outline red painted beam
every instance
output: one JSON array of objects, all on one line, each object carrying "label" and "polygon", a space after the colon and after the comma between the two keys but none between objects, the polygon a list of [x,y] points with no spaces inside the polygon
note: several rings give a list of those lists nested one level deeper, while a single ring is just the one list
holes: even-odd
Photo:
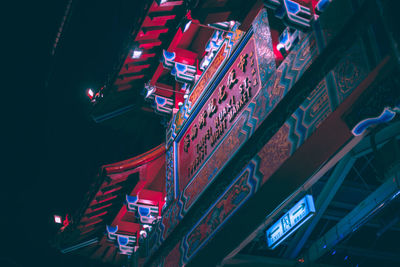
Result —
[{"label": "red painted beam", "polygon": [[95,210],[101,209],[108,205],[113,203],[114,202],[109,202],[108,204],[107,202],[101,203],[97,203],[94,199],[90,204],[88,208],[86,209],[88,210],[97,211]]},{"label": "red painted beam", "polygon": [[117,85],[123,85],[128,83],[132,81],[144,78],[144,74],[140,74],[140,75],[127,76],[123,76],[123,79],[118,78],[114,84]]},{"label": "red painted beam", "polygon": [[161,192],[156,191],[152,190],[144,189],[139,192],[139,199],[140,203],[152,205],[158,205],[158,203],[164,200],[163,197],[163,193]]},{"label": "red painted beam", "polygon": [[84,229],[86,230],[81,231],[80,235],[83,236],[87,235],[88,234],[97,229],[96,227],[93,227],[89,228]]},{"label": "red painted beam", "polygon": [[139,33],[147,34],[153,32],[163,32],[165,31],[163,30],[170,29],[164,26],[154,26],[146,27],[142,26]]},{"label": "red painted beam", "polygon": [[113,263],[114,261],[115,255],[117,254],[118,250],[119,249],[115,246],[110,246],[108,250],[104,255],[102,261],[105,263]]},{"label": "red painted beam", "polygon": [[137,234],[142,228],[142,227],[140,224],[131,222],[123,221],[119,221],[114,225],[112,226],[118,225],[118,229],[117,233],[120,234],[130,235],[133,236]]},{"label": "red painted beam", "polygon": [[152,77],[149,84],[154,85],[157,83],[158,78],[164,75],[169,75],[169,70],[165,69],[162,64],[163,63],[159,63],[159,64]]},{"label": "red painted beam", "polygon": [[110,246],[115,246],[107,241],[105,235],[98,244],[98,248],[95,251],[90,257],[92,259],[96,259],[101,260],[103,256],[106,251]]},{"label": "red painted beam", "polygon": [[121,69],[119,75],[123,75],[135,73],[142,71],[142,70],[150,67],[150,64],[145,64],[141,65],[124,65]]},{"label": "red painted beam", "polygon": [[145,40],[140,40],[138,41],[139,45],[139,48],[148,49],[152,49],[154,47],[159,46],[163,43],[160,40],[156,39],[149,40],[147,39]]},{"label": "red painted beam", "polygon": [[[103,194],[107,194],[112,192],[116,190],[113,189],[117,189],[117,190],[121,189],[121,182],[123,181],[117,181],[113,183],[103,183],[101,186],[100,190]],[[126,179],[123,180],[126,181]]]},{"label": "red painted beam", "polygon": [[107,195],[101,195],[95,198],[96,203],[95,201],[96,205],[97,204],[109,201],[113,199],[117,198],[117,195],[114,195],[111,194]]},{"label": "red painted beam", "polygon": [[104,221],[100,218],[97,218],[93,220],[91,220],[83,218],[84,219],[81,219],[80,223],[77,227],[78,229],[82,229],[88,227],[93,226],[102,222]]},{"label": "red painted beam", "polygon": [[126,205],[123,205],[116,216],[113,220],[111,224],[113,226],[115,226],[119,224],[122,219],[125,215],[126,211],[127,213],[127,209]]},{"label": "red painted beam", "polygon": [[114,192],[118,191],[122,189],[122,186],[118,186],[118,187],[112,189],[108,189],[110,190],[104,192],[104,195],[110,194]]},{"label": "red painted beam", "polygon": [[165,25],[169,19],[170,20],[175,19],[176,15],[174,14],[170,14],[172,15],[168,15],[152,16],[150,15],[146,17],[142,24],[142,27],[163,26],[165,26]]},{"label": "red painted beam", "polygon": [[188,30],[184,33],[183,34],[179,44],[180,49],[181,48],[191,48],[189,49],[195,51],[193,48],[198,47],[196,52],[198,53],[200,58],[203,54],[205,49],[205,45],[208,41],[214,32],[214,29],[206,28],[200,26],[196,23],[200,23],[196,20],[193,20],[193,22]]},{"label": "red painted beam", "polygon": [[115,163],[106,165],[103,165],[102,168],[107,174],[120,173],[130,169],[135,168],[156,159],[162,155],[165,154],[165,146],[166,145],[162,144],[140,155],[130,159]]},{"label": "red painted beam", "polygon": [[114,180],[126,179],[129,175],[134,173],[139,172],[139,170],[135,168],[131,169],[129,169],[129,170],[118,173],[109,174],[109,177]]},{"label": "red painted beam", "polygon": [[125,85],[120,85],[116,87],[117,92],[129,90],[133,87],[131,84],[123,84]]},{"label": "red painted beam", "polygon": [[176,62],[178,62],[191,65],[195,65],[198,56],[197,53],[193,52],[189,50],[176,47],[174,51],[176,54],[176,59],[175,57]]},{"label": "red painted beam", "polygon": [[[145,30],[148,28],[142,28],[137,35],[135,39],[135,41],[147,40],[158,39],[161,33],[167,33],[169,29],[165,27],[163,27],[159,29],[153,29]],[[152,26],[151,28],[153,28]],[[159,28],[158,26],[157,28]]]},{"label": "red painted beam", "polygon": [[96,212],[100,210],[105,209],[113,205],[111,204],[113,203],[109,203],[98,207],[94,209],[89,208],[85,211],[85,215],[88,215],[92,213],[92,212]]},{"label": "red painted beam", "polygon": [[109,212],[107,211],[102,211],[104,212],[93,214],[95,215],[91,215],[89,214],[86,218],[90,219],[88,220],[104,216],[105,215]]},{"label": "red painted beam", "polygon": [[[157,83],[155,84],[156,88],[155,94],[158,95],[166,97],[171,97],[173,94],[173,90],[174,92],[175,88],[169,85],[164,84],[160,83]],[[166,70],[166,75],[170,75],[168,70]]]}]

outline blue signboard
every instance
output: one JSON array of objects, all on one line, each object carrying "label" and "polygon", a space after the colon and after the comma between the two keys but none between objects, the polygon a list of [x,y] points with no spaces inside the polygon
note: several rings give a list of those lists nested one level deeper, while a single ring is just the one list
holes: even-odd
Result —
[{"label": "blue signboard", "polygon": [[276,247],[296,230],[304,223],[315,214],[315,208],[312,195],[307,195],[298,202],[286,213],[276,222],[272,226],[267,229],[266,234],[267,241],[269,249],[273,249]]}]

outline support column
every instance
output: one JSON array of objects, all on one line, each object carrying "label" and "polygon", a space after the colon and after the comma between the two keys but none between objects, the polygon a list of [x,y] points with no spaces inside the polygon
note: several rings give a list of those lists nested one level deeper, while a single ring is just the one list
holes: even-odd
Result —
[{"label": "support column", "polygon": [[308,251],[305,252],[304,256],[305,262],[314,262],[328,251],[330,250],[347,236],[358,229],[358,228],[364,224],[373,216],[387,204],[400,194],[400,172],[398,172],[390,177],[380,186],[346,216],[327,232],[327,233],[312,244]]}]

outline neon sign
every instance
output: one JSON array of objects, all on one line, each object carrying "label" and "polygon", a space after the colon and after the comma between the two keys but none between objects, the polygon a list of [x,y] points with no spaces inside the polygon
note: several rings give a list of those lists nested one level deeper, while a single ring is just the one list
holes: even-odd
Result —
[{"label": "neon sign", "polygon": [[312,195],[307,195],[298,202],[286,213],[266,231],[266,235],[268,246],[271,250],[275,248],[283,241],[288,237],[303,224],[315,214],[315,208]]}]

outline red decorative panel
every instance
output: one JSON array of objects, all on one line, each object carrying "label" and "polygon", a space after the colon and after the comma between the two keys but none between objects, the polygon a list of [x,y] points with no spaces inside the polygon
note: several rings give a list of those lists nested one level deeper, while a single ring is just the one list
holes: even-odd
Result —
[{"label": "red decorative panel", "polygon": [[225,75],[214,92],[210,96],[187,130],[178,144],[178,159],[180,164],[178,166],[179,188],[183,190],[191,179],[195,176],[197,172],[237,121],[237,119],[241,113],[254,96],[259,92],[260,88],[259,76],[255,51],[255,43],[253,38],[251,38]]}]

